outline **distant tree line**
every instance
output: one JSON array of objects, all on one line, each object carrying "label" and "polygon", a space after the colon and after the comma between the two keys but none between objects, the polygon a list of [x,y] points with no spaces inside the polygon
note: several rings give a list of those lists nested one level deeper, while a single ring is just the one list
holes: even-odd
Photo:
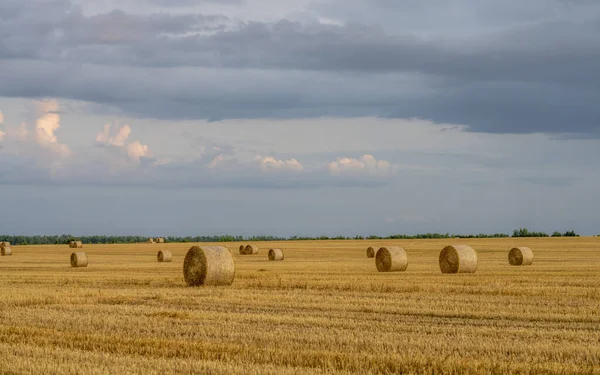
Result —
[{"label": "distant tree line", "polygon": [[[304,236],[279,237],[275,236],[239,236],[225,235],[203,236],[174,236],[164,237],[166,242],[231,242],[254,241],[321,240],[372,240],[395,239],[436,239],[459,238],[504,238],[511,237],[509,234],[502,233],[488,234],[472,234],[426,233],[413,235],[397,234],[386,236],[364,236],[358,235],[350,237],[342,236],[337,236],[333,237],[323,236],[314,237]],[[0,241],[7,241],[15,245],[67,244],[73,240],[80,240],[87,244],[121,244],[147,242],[148,237],[144,236],[110,236],[94,235],[77,237],[67,234],[61,235],[52,235],[42,236],[38,235],[30,236],[0,235]],[[524,228],[513,230],[512,237],[550,237],[545,232],[534,232]],[[562,233],[556,231],[552,233],[552,237],[578,237],[579,235],[572,230]]]},{"label": "distant tree line", "polygon": [[[531,232],[524,228],[519,229],[514,229],[512,237],[549,237],[548,233],[540,232]],[[580,237],[575,231],[571,230],[563,233],[556,231],[552,233],[551,237]]]}]

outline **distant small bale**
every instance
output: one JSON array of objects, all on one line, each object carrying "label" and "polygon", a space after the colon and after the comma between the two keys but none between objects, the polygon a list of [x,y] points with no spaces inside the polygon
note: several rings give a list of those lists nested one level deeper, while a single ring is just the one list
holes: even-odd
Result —
[{"label": "distant small bale", "polygon": [[447,246],[440,252],[439,259],[439,265],[442,273],[473,273],[477,270],[478,261],[477,252],[469,246],[465,245],[456,245],[452,246]]},{"label": "distant small bale", "polygon": [[377,252],[375,256],[375,261],[378,272],[391,272],[406,271],[408,264],[408,260],[407,255],[405,251],[402,247],[394,246],[387,247],[381,247]]},{"label": "distant small bale", "polygon": [[6,247],[10,247],[10,245],[11,247],[10,242],[4,241],[2,242],[0,242],[0,247],[2,246]]},{"label": "distant small bale", "polygon": [[283,250],[279,248],[274,248],[276,249],[270,249],[268,253],[268,259],[271,261],[283,261],[284,259],[284,255]]},{"label": "distant small bale", "polygon": [[153,238],[148,238],[147,243],[155,243],[155,239]]},{"label": "distant small bale", "polygon": [[183,272],[185,281],[188,286],[218,285],[231,285],[234,279],[235,273],[235,263],[232,255],[228,248],[221,246],[193,246],[188,251],[184,260]]},{"label": "distant small bale", "polygon": [[258,247],[254,245],[247,245],[244,249],[244,253],[245,255],[249,255],[258,254]]},{"label": "distant small bale", "polygon": [[528,247],[515,247],[510,250],[508,256],[509,264],[514,266],[527,265],[531,265],[533,262],[533,254],[532,250]]},{"label": "distant small bale", "polygon": [[84,252],[74,252],[73,254],[72,252],[70,259],[71,267],[87,267],[88,265],[88,258],[86,253]]},{"label": "distant small bale", "polygon": [[375,256],[376,251],[375,248],[371,247],[368,247],[367,250],[367,258],[374,258]]},{"label": "distant small bale", "polygon": [[1,246],[0,249],[0,255],[3,256],[8,256],[12,255],[12,252],[10,247],[8,246]]},{"label": "distant small bale", "polygon": [[171,251],[165,250],[159,250],[157,254],[157,261],[160,262],[171,262],[172,258],[172,254]]},{"label": "distant small bale", "polygon": [[239,246],[239,254],[244,255],[245,248],[245,244],[244,246],[243,244]]},{"label": "distant small bale", "polygon": [[69,243],[69,247],[72,248],[82,248],[83,246],[83,245],[82,241],[70,241]]},{"label": "distant small bale", "polygon": [[156,243],[165,243],[165,239],[161,237],[160,237],[156,239]]}]

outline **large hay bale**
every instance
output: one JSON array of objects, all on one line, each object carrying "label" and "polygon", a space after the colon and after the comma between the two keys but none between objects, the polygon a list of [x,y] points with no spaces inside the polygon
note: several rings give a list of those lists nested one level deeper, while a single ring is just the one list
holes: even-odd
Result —
[{"label": "large hay bale", "polygon": [[220,246],[193,246],[188,251],[184,260],[183,272],[185,281],[188,286],[217,285],[231,285],[235,275],[235,263],[232,255],[228,248]]},{"label": "large hay bale", "polygon": [[254,245],[247,245],[244,250],[244,254],[247,255],[259,254],[258,253],[258,247]]},{"label": "large hay bale", "polygon": [[165,243],[165,239],[161,237],[160,237],[156,239],[156,243]]},{"label": "large hay bale", "polygon": [[440,252],[439,259],[439,265],[442,273],[473,273],[477,270],[478,261],[477,252],[469,246],[465,245],[456,245],[452,246],[447,246]]},{"label": "large hay bale", "polygon": [[9,247],[10,247],[10,242],[4,241],[2,242],[0,242],[0,246]]},{"label": "large hay bale", "polygon": [[532,250],[528,247],[515,247],[510,250],[508,256],[510,266],[511,265],[517,266],[524,265],[531,265],[533,262],[533,254]]},{"label": "large hay bale", "polygon": [[12,255],[12,252],[10,247],[8,246],[1,246],[0,249],[0,255],[3,256],[8,256]]},{"label": "large hay bale", "polygon": [[278,248],[273,248],[275,249],[270,249],[268,253],[268,259],[271,261],[283,261],[284,259],[284,254],[282,249]]},{"label": "large hay bale", "polygon": [[160,262],[171,262],[172,258],[172,254],[170,251],[166,250],[159,250],[157,254],[157,261]]},{"label": "large hay bale", "polygon": [[239,246],[239,253],[240,255],[244,255],[245,248],[245,244],[244,246],[243,244]]},{"label": "large hay bale", "polygon": [[87,267],[88,263],[88,258],[86,253],[84,252],[74,252],[73,254],[72,252],[70,259],[71,267]]},{"label": "large hay bale", "polygon": [[374,258],[375,256],[376,251],[374,247],[368,247],[367,250],[367,258]]},{"label": "large hay bale", "polygon": [[72,248],[82,248],[83,246],[83,245],[82,241],[70,241],[69,243],[69,247]]},{"label": "large hay bale", "polygon": [[408,260],[407,255],[405,251],[402,247],[394,246],[387,247],[381,247],[377,252],[375,256],[376,265],[378,272],[388,272],[405,271],[408,265]]}]

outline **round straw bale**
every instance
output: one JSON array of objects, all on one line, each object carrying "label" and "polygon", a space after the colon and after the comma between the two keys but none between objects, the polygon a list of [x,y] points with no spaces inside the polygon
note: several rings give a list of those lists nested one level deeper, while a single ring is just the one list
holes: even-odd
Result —
[{"label": "round straw bale", "polygon": [[402,247],[394,246],[390,246],[388,247],[381,247],[377,252],[375,257],[376,259],[376,267],[379,272],[386,272],[405,271],[408,265],[408,260],[407,255],[405,251]]},{"label": "round straw bale", "polygon": [[268,259],[271,261],[283,261],[284,259],[284,255],[283,250],[279,248],[274,248],[276,249],[270,249],[268,253]]},{"label": "round straw bale", "polygon": [[367,258],[374,258],[375,256],[376,251],[374,247],[368,247],[367,250]]},{"label": "round straw bale", "polygon": [[82,248],[83,246],[82,241],[70,241],[69,243],[69,247],[72,248]]},{"label": "round straw bale", "polygon": [[163,238],[160,237],[156,239],[156,243],[163,243],[165,242],[164,238]]},{"label": "round straw bale", "polygon": [[244,254],[247,255],[258,254],[258,247],[254,245],[247,245],[244,250]]},{"label": "round straw bale", "polygon": [[12,252],[10,247],[8,246],[1,246],[0,249],[0,255],[3,256],[8,256],[12,255]]},{"label": "round straw bale", "polygon": [[239,246],[239,254],[244,255],[245,253],[244,254],[245,248],[245,244],[244,246],[243,244]]},{"label": "round straw bale", "polygon": [[74,252],[73,254],[72,252],[70,259],[71,267],[87,267],[88,263],[88,258],[86,253],[84,252]]},{"label": "round straw bale", "polygon": [[477,252],[469,246],[465,245],[456,245],[452,246],[447,246],[440,252],[439,259],[439,265],[442,273],[473,273],[477,270],[478,261]]},{"label": "round straw bale", "polygon": [[226,247],[218,246],[193,246],[188,251],[184,260],[183,272],[185,281],[188,286],[217,285],[231,285],[235,275],[235,265],[233,257],[231,253]]},{"label": "round straw bale", "polygon": [[172,254],[170,251],[166,250],[159,250],[157,254],[157,261],[160,262],[171,262],[172,258]]},{"label": "round straw bale", "polygon": [[515,247],[510,250],[508,256],[510,266],[511,265],[517,266],[522,265],[531,265],[533,262],[533,254],[532,250],[528,247]]}]

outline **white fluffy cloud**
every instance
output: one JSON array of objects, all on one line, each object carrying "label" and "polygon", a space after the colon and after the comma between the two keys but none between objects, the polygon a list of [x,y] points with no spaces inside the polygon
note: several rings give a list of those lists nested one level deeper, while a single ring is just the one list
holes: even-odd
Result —
[{"label": "white fluffy cloud", "polygon": [[361,174],[365,173],[370,175],[387,176],[395,173],[396,168],[389,162],[384,160],[378,160],[373,156],[369,154],[366,154],[357,159],[353,158],[341,157],[336,160],[329,163],[328,168],[331,175],[338,176],[349,174]]},{"label": "white fluffy cloud", "polygon": [[286,160],[278,160],[271,156],[261,157],[263,156],[257,156],[256,159],[260,166],[261,170],[265,171],[274,170],[296,171],[300,171],[304,170],[304,166],[300,162],[294,158]]},{"label": "white fluffy cloud", "polygon": [[[6,133],[1,130],[0,131],[0,141],[1,143],[4,139],[6,135]],[[1,126],[4,122],[4,117],[2,111],[0,111],[0,124]]]},{"label": "white fluffy cloud", "polygon": [[114,136],[111,136],[111,124],[106,124],[101,132],[96,135],[96,145],[109,146],[125,151],[130,160],[134,162],[139,163],[142,158],[147,158],[151,156],[151,153],[148,146],[141,143],[138,140],[127,143],[127,141],[132,131],[131,127],[127,124],[121,127],[116,129]]},{"label": "white fluffy cloud", "polygon": [[36,166],[55,170],[69,161],[72,154],[70,147],[58,140],[57,132],[61,126],[61,118],[59,101],[52,99],[33,101],[33,107],[29,106],[32,112],[24,114],[28,120],[17,125],[5,123],[4,113],[0,112],[0,124],[3,128],[0,132],[0,140],[3,144],[3,152],[9,155],[15,155],[24,159],[35,160]]},{"label": "white fluffy cloud", "polygon": [[102,132],[98,133],[96,137],[96,142],[102,144],[107,144],[118,147],[122,147],[125,146],[125,143],[131,132],[131,128],[129,125],[125,125],[119,129],[117,131],[114,137],[110,137],[110,132],[111,128],[110,124],[106,124]]},{"label": "white fluffy cloud", "polygon": [[149,157],[150,153],[149,149],[147,145],[142,145],[139,141],[135,141],[130,143],[126,146],[127,152],[129,157],[133,160],[139,161],[142,157]]},{"label": "white fluffy cloud", "polygon": [[60,127],[60,116],[59,112],[60,108],[58,101],[54,100],[45,100],[38,103],[38,110],[40,114],[36,121],[35,128],[35,139],[37,144],[51,150],[64,157],[69,156],[71,152],[67,145],[59,143],[55,133]]}]

